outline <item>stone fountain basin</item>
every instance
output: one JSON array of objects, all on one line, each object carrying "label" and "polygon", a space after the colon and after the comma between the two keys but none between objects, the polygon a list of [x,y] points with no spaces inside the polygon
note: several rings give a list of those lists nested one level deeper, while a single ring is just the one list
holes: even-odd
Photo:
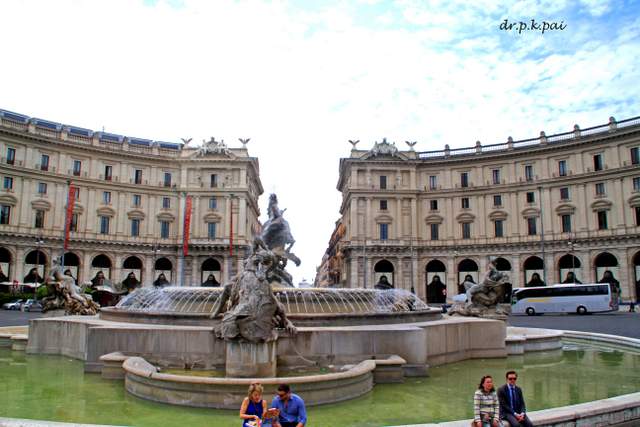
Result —
[{"label": "stone fountain basin", "polygon": [[[304,314],[294,313],[288,314],[289,319],[297,326],[306,327],[324,326],[328,325],[340,326],[382,325],[418,323],[438,320],[442,318],[441,308],[427,308],[418,311],[367,313],[308,313]],[[209,314],[201,313],[190,313],[163,311],[154,312],[125,310],[118,307],[106,307],[101,309],[99,315],[100,319],[117,322],[165,325],[203,326],[210,327],[219,323],[219,319],[210,319]]]},{"label": "stone fountain basin", "polygon": [[[128,357],[123,364],[126,390],[134,396],[153,401],[183,406],[201,407],[221,409],[237,409],[245,398],[250,384],[258,382],[264,386],[266,395],[276,389],[278,384],[285,383],[291,384],[298,394],[305,396],[305,402],[309,405],[316,405],[339,402],[355,398],[368,393],[374,386],[374,372],[379,362],[384,371],[394,364],[399,367],[406,362],[398,357],[380,361],[365,360],[345,371],[306,376],[262,378],[224,378],[169,374],[160,372],[155,366],[140,357]],[[384,375],[377,378],[389,378]]]}]

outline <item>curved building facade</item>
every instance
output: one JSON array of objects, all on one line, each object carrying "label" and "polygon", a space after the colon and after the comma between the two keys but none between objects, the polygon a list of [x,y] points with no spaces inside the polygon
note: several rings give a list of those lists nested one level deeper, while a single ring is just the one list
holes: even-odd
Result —
[{"label": "curved building facade", "polygon": [[458,292],[458,287],[469,275],[474,282],[480,280],[490,259],[497,258],[498,268],[509,272],[513,287],[523,287],[537,277],[547,284],[563,282],[571,272],[582,282],[599,281],[608,269],[620,283],[624,300],[637,299],[640,271],[640,117],[617,122],[612,117],[608,124],[582,130],[576,125],[573,131],[551,136],[541,135],[531,139],[484,146],[478,142],[475,147],[426,152],[402,151],[385,140],[369,150],[352,149],[350,157],[341,159],[338,189],[343,196],[338,225],[319,271],[319,286],[372,287],[384,276],[397,287],[414,288],[418,295],[432,302],[443,302]]},{"label": "curved building facade", "polygon": [[0,264],[8,280],[21,282],[33,267],[45,275],[53,257],[63,254],[67,205],[71,185],[75,200],[70,218],[70,230],[64,264],[80,282],[90,281],[100,270],[113,282],[120,282],[131,272],[145,285],[150,285],[162,272],[172,284],[199,285],[213,275],[212,283],[222,283],[236,272],[259,226],[258,197],[263,191],[259,176],[259,160],[250,156],[244,143],[242,148],[228,148],[224,142],[213,139],[196,148],[170,143],[106,133],[48,121],[0,110]]}]

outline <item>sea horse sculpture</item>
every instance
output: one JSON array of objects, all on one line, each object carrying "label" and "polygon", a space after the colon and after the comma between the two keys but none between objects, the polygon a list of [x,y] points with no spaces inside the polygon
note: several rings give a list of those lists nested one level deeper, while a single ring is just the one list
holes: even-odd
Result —
[{"label": "sea horse sculpture", "polygon": [[507,274],[497,270],[496,262],[493,260],[488,263],[488,269],[481,283],[471,286],[467,291],[467,303],[455,303],[449,311],[449,315],[454,315],[486,317],[492,317],[505,318],[508,313],[508,309],[501,307],[499,303],[503,301],[507,282],[510,278]]},{"label": "sea horse sculpture", "polygon": [[76,285],[74,278],[63,274],[63,269],[61,263],[61,257],[57,257],[53,259],[53,266],[46,282],[49,291],[49,295],[42,300],[43,312],[55,309],[64,309],[66,314],[71,315],[95,315],[99,310],[100,306],[92,300],[90,296],[82,293]]}]

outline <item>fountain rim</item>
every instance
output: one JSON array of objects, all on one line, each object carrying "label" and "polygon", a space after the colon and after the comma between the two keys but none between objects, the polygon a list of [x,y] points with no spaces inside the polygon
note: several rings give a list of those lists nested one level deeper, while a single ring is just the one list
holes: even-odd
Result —
[{"label": "fountain rim", "polygon": [[[228,377],[204,377],[164,373],[157,371],[155,366],[142,357],[133,356],[126,359],[122,365],[125,372],[151,379],[173,383],[176,382],[200,384],[221,385],[249,385],[258,382],[261,384],[276,385],[283,383],[297,384],[301,384],[330,381],[355,377],[371,372],[376,368],[377,362],[373,359],[364,360],[345,371],[322,374],[317,374],[305,376],[279,377],[260,377],[250,378]],[[135,366],[138,364],[142,364],[142,366]],[[144,360],[144,364],[140,363]]]}]

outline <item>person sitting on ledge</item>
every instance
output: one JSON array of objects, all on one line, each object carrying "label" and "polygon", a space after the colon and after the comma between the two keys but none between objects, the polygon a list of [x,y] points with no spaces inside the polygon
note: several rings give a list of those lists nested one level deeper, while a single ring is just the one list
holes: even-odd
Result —
[{"label": "person sitting on ledge", "polygon": [[141,281],[138,281],[134,273],[130,272],[127,277],[122,283],[123,288],[127,290],[129,292],[131,292],[140,286]]},{"label": "person sitting on ledge", "polygon": [[506,374],[507,383],[498,389],[497,394],[499,402],[501,419],[508,421],[510,427],[534,427],[526,413],[526,407],[521,387],[516,385],[517,375],[516,371],[508,371]]},{"label": "person sitting on ledge", "polygon": [[545,282],[541,280],[540,276],[537,272],[532,274],[531,279],[526,285],[525,287],[532,287],[545,286]]},{"label": "person sitting on ledge", "polygon": [[164,274],[165,273],[160,273],[156,280],[153,283],[154,287],[162,287],[169,284],[169,282]]},{"label": "person sitting on ledge", "polygon": [[23,283],[43,283],[44,279],[40,276],[39,275],[38,271],[34,266],[29,272],[23,279]]},{"label": "person sitting on ledge", "polygon": [[264,416],[267,411],[267,402],[262,398],[263,392],[263,388],[261,384],[257,383],[254,383],[249,386],[247,398],[245,397],[241,405],[239,416],[243,421],[242,427],[260,427]]},{"label": "person sitting on ledge", "polygon": [[561,283],[566,284],[581,284],[582,282],[576,278],[575,274],[572,272],[568,272],[566,277],[564,281]]},{"label": "person sitting on ledge", "polygon": [[271,407],[280,410],[278,422],[274,424],[274,427],[304,427],[307,422],[307,418],[304,400],[297,395],[292,393],[288,384],[280,384],[277,389],[277,394],[273,399]]},{"label": "person sitting on ledge", "polygon": [[382,275],[379,280],[377,284],[373,287],[376,289],[383,290],[387,290],[392,289],[394,288],[392,284],[390,283],[389,282],[386,276],[387,275]]},{"label": "person sitting on ledge", "polygon": [[213,274],[209,274],[206,281],[202,283],[201,287],[219,287],[220,285],[220,283],[218,282]]},{"label": "person sitting on ledge", "polygon": [[487,375],[482,377],[478,388],[475,392],[473,400],[474,404],[474,417],[472,425],[475,427],[500,427],[499,412],[499,401],[493,384],[492,377]]}]

